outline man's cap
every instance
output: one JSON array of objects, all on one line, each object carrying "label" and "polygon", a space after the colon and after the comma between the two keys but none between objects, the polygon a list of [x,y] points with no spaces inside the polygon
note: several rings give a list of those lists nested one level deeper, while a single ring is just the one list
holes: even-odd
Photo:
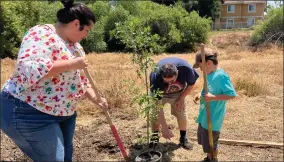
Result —
[{"label": "man's cap", "polygon": [[[205,48],[204,51],[205,55],[205,59],[206,61],[211,60],[217,60],[217,52],[216,52],[209,48]],[[203,62],[202,61],[202,58],[201,51],[198,51],[196,54],[195,58],[195,62],[193,66],[193,68],[199,68],[199,63]]]}]

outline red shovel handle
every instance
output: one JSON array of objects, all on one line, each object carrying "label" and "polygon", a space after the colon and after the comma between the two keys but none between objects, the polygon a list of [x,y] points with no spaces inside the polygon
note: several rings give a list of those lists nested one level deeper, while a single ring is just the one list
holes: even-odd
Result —
[{"label": "red shovel handle", "polygon": [[[122,142],[114,125],[113,124],[108,112],[105,108],[104,111],[104,113],[106,117],[107,121],[111,128],[113,134],[123,156],[126,162],[127,160],[128,162],[128,157],[126,152],[125,149],[125,148]],[[96,87],[92,78],[89,72],[86,68],[83,68],[84,72],[90,83],[99,101],[101,101],[101,98]],[[76,51],[74,52],[77,57],[81,57],[81,55],[80,51]]]},{"label": "red shovel handle", "polygon": [[116,140],[122,154],[126,162],[127,160],[128,162],[128,157],[126,151],[122,142],[114,125],[111,125],[111,129],[114,136]]}]

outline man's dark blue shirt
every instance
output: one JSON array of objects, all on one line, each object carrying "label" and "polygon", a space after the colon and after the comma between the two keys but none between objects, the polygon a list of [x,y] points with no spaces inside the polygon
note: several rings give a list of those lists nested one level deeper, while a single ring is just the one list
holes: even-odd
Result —
[{"label": "man's dark blue shirt", "polygon": [[[195,83],[199,76],[197,72],[195,70],[186,60],[176,57],[169,57],[159,61],[157,64],[157,69],[150,74],[150,78],[151,92],[155,90],[159,90],[164,92],[164,94],[171,94],[178,93],[182,91],[188,86],[195,84]],[[169,84],[164,82],[162,77],[160,71],[163,65],[168,64],[166,63],[174,64],[177,68],[178,72],[178,76],[176,82]]]}]

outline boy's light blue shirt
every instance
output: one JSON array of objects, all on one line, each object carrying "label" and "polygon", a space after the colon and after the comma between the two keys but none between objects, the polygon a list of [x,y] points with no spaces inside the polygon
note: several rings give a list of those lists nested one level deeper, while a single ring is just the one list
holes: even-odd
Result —
[{"label": "boy's light blue shirt", "polygon": [[[221,95],[236,96],[236,93],[234,88],[228,75],[224,70],[219,68],[214,72],[210,73],[207,77],[208,87],[208,92],[209,92],[214,95]],[[210,111],[211,115],[212,131],[219,131],[221,130],[226,111],[226,102],[228,101],[210,101]],[[206,113],[206,109],[205,102],[202,96],[204,95],[204,90],[203,88],[200,103],[200,107],[199,114],[196,120],[196,123],[200,123],[203,128],[208,129]]]}]

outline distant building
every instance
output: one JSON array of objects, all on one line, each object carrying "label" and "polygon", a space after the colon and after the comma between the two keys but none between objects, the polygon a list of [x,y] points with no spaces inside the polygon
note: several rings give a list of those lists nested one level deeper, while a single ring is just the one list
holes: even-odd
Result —
[{"label": "distant building", "polygon": [[249,1],[236,0],[234,1],[224,0],[224,2],[222,5],[220,18],[215,21],[215,28],[218,29],[222,29],[243,28],[247,28],[253,26],[257,21],[258,20],[262,20],[264,19],[264,15],[265,9],[267,5],[267,0]]}]

